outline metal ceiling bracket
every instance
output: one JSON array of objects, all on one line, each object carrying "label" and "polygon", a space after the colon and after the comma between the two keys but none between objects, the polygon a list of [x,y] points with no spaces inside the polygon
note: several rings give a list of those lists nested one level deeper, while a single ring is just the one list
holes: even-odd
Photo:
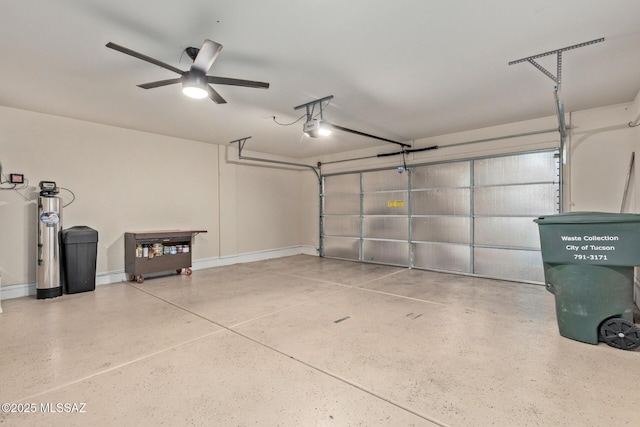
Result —
[{"label": "metal ceiling bracket", "polygon": [[318,105],[319,109],[320,118],[323,119],[323,109],[322,104],[323,102],[332,100],[334,96],[330,94],[329,96],[316,100],[303,104],[294,107],[294,111],[302,108],[306,108],[306,112],[307,122],[312,121],[314,114],[315,106]]},{"label": "metal ceiling bracket", "polygon": [[[542,72],[556,83],[558,90],[561,88],[562,76],[562,52],[602,42],[606,39],[602,38],[593,40],[547,52],[512,61],[507,64],[512,65],[524,62],[528,62]],[[557,57],[557,74],[555,75],[543,67],[537,62],[536,63],[535,59],[555,54]]]},{"label": "metal ceiling bracket", "polygon": [[567,139],[567,129],[565,121],[564,105],[558,94],[560,89],[556,85],[554,92],[555,102],[558,121],[558,131],[560,135],[560,149],[559,154],[560,158],[559,167],[559,192],[558,197],[560,212],[564,212],[564,193],[563,186],[564,166],[567,162],[567,147],[566,143]]},{"label": "metal ceiling bracket", "polygon": [[[566,164],[566,146],[567,128],[565,122],[564,106],[562,101],[559,96],[562,83],[562,53],[566,51],[602,42],[605,40],[604,37],[558,49],[546,52],[509,62],[508,65],[512,65],[524,62],[528,62],[548,77],[555,82],[554,94],[556,110],[558,118],[558,131],[560,134],[560,176],[563,177],[563,165]],[[556,54],[556,75],[555,75],[538,63],[536,59]],[[560,211],[564,213],[564,203],[561,183],[559,196],[560,202]]]},{"label": "metal ceiling bracket", "polygon": [[556,108],[557,115],[558,117],[559,131],[562,137],[562,138],[566,138],[566,131],[567,129],[565,121],[564,107],[563,102],[559,97],[558,93],[559,93],[558,87],[555,88],[554,93]]},{"label": "metal ceiling bracket", "polygon": [[248,139],[253,138],[250,136],[248,137],[246,137],[231,141],[230,140],[230,144],[236,143],[237,141],[238,145],[238,149],[239,159],[241,156],[242,150],[244,149],[244,145],[245,145]]},{"label": "metal ceiling bracket", "polygon": [[321,180],[320,172],[320,163],[318,166],[314,166],[305,164],[276,160],[244,156],[242,155],[242,151],[247,141],[251,136],[246,137],[231,141],[230,140],[230,144],[238,143],[238,160],[247,160],[261,162],[284,165],[291,166],[301,167],[311,169],[316,175],[320,183]]}]

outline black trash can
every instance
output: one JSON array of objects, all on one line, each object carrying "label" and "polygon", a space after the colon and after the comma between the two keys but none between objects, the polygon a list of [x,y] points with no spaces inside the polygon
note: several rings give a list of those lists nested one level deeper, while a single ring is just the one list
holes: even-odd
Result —
[{"label": "black trash can", "polygon": [[98,232],[90,227],[84,226],[75,226],[68,229],[63,230],[61,235],[63,258],[63,272],[64,278],[63,287],[65,293],[70,294],[95,290],[96,266],[97,252]]}]

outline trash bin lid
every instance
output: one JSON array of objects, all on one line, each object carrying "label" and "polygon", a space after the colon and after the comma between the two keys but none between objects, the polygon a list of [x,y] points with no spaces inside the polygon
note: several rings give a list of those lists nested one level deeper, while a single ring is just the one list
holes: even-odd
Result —
[{"label": "trash bin lid", "polygon": [[640,222],[640,214],[626,214],[599,212],[571,212],[566,213],[542,216],[533,221],[539,224],[585,224],[608,223],[629,223]]},{"label": "trash bin lid", "polygon": [[95,230],[87,226],[76,226],[69,228],[62,231],[62,240],[63,244],[91,243],[98,242],[98,232]]}]

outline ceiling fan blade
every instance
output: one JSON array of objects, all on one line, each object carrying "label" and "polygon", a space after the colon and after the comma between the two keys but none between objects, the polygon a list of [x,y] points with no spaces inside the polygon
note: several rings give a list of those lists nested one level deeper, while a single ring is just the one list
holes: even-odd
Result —
[{"label": "ceiling fan blade", "polygon": [[216,91],[210,85],[206,85],[208,93],[209,93],[209,98],[218,104],[222,104],[226,103],[226,100]]},{"label": "ceiling fan blade", "polygon": [[107,47],[118,51],[134,57],[161,67],[182,75],[184,71],[165,63],[122,46],[110,42],[106,44],[106,48]]},{"label": "ceiling fan blade", "polygon": [[181,83],[182,79],[183,78],[176,78],[174,79],[170,79],[158,81],[142,84],[136,85],[144,89],[149,89],[179,83]]},{"label": "ceiling fan blade", "polygon": [[255,81],[238,79],[222,77],[210,76],[206,76],[208,83],[238,86],[256,88],[269,88],[270,83]]},{"label": "ceiling fan blade", "polygon": [[223,47],[221,44],[214,42],[210,40],[206,39],[203,44],[198,53],[191,68],[192,70],[196,70],[200,71],[205,74],[208,72]]}]

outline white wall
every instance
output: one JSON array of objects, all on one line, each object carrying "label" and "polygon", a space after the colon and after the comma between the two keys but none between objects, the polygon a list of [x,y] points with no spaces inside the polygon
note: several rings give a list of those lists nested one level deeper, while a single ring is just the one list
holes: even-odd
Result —
[{"label": "white wall", "polygon": [[[25,201],[14,191],[0,191],[0,271],[3,288],[18,285],[33,285],[35,281],[36,213],[37,187],[40,180],[52,180],[74,192],[77,200],[63,210],[64,228],[83,224],[99,231],[97,273],[107,281],[124,277],[124,232],[173,229],[203,229],[209,231],[196,237],[193,252],[194,262],[202,266],[213,265],[222,257],[286,248],[298,248],[300,244],[299,196],[302,184],[298,177],[302,172],[285,168],[266,168],[229,162],[226,147],[124,129],[4,107],[0,107],[0,161],[3,165],[3,174],[23,173],[30,182],[29,188],[20,193],[31,201]],[[68,203],[70,196],[64,191],[60,194]]]}]

